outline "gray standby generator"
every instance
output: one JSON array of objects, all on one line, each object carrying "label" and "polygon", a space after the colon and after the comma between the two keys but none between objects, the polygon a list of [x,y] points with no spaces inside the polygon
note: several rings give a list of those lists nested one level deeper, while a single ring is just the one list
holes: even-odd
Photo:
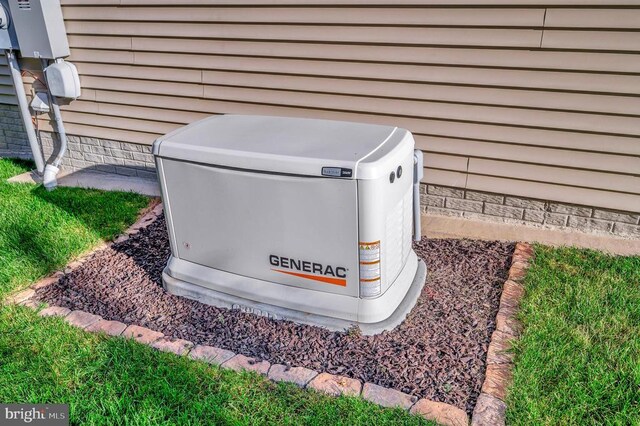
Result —
[{"label": "gray standby generator", "polygon": [[366,335],[392,329],[402,322],[417,300],[426,279],[426,267],[412,249],[412,233],[419,239],[419,201],[416,194],[422,171],[422,153],[414,150],[414,139],[409,131],[395,127],[322,120],[252,116],[226,115],[207,118],[158,138],[153,147],[160,182],[172,255],[163,273],[163,285],[168,292],[210,304],[340,330],[358,325]]}]

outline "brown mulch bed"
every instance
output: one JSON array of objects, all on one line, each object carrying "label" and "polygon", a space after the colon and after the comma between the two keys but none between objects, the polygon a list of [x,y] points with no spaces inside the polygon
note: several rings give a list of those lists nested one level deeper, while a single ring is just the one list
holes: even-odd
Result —
[{"label": "brown mulch bed", "polygon": [[215,346],[276,363],[299,366],[360,379],[421,397],[452,404],[471,413],[483,383],[487,348],[493,331],[502,287],[507,276],[514,245],[510,243],[463,240],[425,240],[415,245],[415,251],[427,262],[428,278],[418,302],[403,324],[392,331],[375,336],[363,336],[355,332],[339,333],[312,326],[274,320],[235,310],[222,309],[168,294],[162,289],[161,274],[170,253],[164,219],[160,218],[128,240],[114,244],[111,248],[94,253],[77,269],[65,275],[56,283],[38,290],[35,298],[51,304],[98,314],[107,319],[142,325],[161,332],[168,336],[190,340],[196,343]]}]

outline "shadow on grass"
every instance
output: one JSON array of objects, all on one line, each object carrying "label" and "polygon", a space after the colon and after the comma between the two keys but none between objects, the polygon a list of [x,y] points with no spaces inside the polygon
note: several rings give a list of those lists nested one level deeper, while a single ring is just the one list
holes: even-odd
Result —
[{"label": "shadow on grass", "polygon": [[104,240],[111,240],[134,222],[138,216],[140,210],[149,205],[149,197],[130,192],[107,191],[92,189],[60,187],[53,191],[47,191],[41,185],[32,190],[33,195],[53,206],[65,212],[76,220],[82,223],[84,227],[97,237]]},{"label": "shadow on grass", "polygon": [[31,164],[22,160],[0,159],[0,294],[13,291],[63,266],[75,256],[79,255],[104,240],[110,240],[136,220],[139,211],[150,203],[148,198],[134,193],[112,192],[75,188],[58,188],[54,191],[46,191],[41,185],[7,183],[5,179],[29,170]]}]

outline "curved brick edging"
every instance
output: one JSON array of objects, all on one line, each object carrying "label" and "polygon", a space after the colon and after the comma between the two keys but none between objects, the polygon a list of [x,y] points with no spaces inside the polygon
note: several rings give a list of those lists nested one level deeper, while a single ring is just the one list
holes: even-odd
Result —
[{"label": "curved brick edging", "polygon": [[[138,325],[106,320],[99,316],[78,310],[74,311],[59,306],[50,306],[38,312],[40,316],[59,316],[69,323],[90,332],[102,332],[108,335],[130,338],[159,350],[239,371],[244,370],[253,371],[277,382],[284,381],[331,395],[359,396],[369,401],[385,407],[397,407],[446,426],[469,426],[469,419],[465,411],[452,405],[410,395],[397,390],[346,377],[317,371],[302,367],[293,367],[256,360],[221,348],[196,344],[186,340],[170,338],[161,333]],[[472,419],[472,425],[489,425],[504,424],[504,394],[511,377],[512,357],[509,341],[517,336],[520,330],[515,316],[524,290],[520,284],[533,252],[528,244],[518,243],[514,252],[512,265],[509,272],[509,279],[505,283],[496,320],[497,326],[488,349],[486,377]],[[31,299],[36,289],[55,283],[63,275],[79,267],[91,254],[109,247],[114,242],[122,242],[156,219],[162,212],[162,203],[151,206],[134,224],[112,242],[103,244],[67,265],[63,271],[59,271],[39,281],[26,290],[9,297],[6,302],[24,305],[35,309],[40,305]]]},{"label": "curved brick edging", "polygon": [[517,315],[524,292],[522,282],[534,253],[531,245],[527,243],[517,243],[514,252],[508,278],[504,285],[496,321],[496,330],[493,332],[487,353],[487,366],[485,379],[472,416],[472,426],[499,426],[505,424],[506,405],[505,401],[507,389],[512,380],[514,355],[511,350],[512,342],[518,338],[521,331],[521,325],[517,319]]},{"label": "curved brick edging", "polygon": [[[291,367],[280,364],[272,364],[267,361],[257,361],[249,357],[216,347],[195,344],[186,340],[167,337],[162,333],[144,327],[106,320],[99,316],[78,310],[73,311],[59,306],[50,306],[39,311],[40,316],[59,316],[72,325],[90,332],[102,332],[108,335],[134,339],[138,342],[160,350],[237,371],[252,371],[265,376],[275,382],[290,382],[302,388],[312,389],[333,396],[359,396],[373,403],[390,408],[397,407],[447,426],[467,426],[469,422],[467,415],[463,410],[448,404],[423,399],[395,390],[359,380],[300,367]],[[35,308],[39,305],[29,298],[35,294],[31,288],[12,302]]]}]

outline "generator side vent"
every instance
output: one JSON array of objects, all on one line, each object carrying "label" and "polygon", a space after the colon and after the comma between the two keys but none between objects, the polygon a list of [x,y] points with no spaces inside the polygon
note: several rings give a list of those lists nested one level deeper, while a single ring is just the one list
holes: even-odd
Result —
[{"label": "generator side vent", "polygon": [[385,283],[391,283],[399,273],[402,265],[402,242],[403,204],[403,199],[400,199],[398,203],[389,212],[386,219],[386,226],[385,238],[382,242],[384,246],[383,254],[381,257],[386,274]]},{"label": "generator side vent", "polygon": [[390,284],[395,280],[401,271],[406,259],[409,254],[411,249],[413,204],[412,206],[412,187],[406,193],[399,201],[389,213],[386,219],[386,232],[382,257],[381,257],[386,274],[385,283]]},{"label": "generator side vent", "polygon": [[29,0],[18,0],[18,8],[22,10],[31,10],[31,1]]},{"label": "generator side vent", "polygon": [[403,220],[402,264],[404,265],[411,251],[412,247],[413,223],[413,190],[410,188],[405,195],[403,201]]}]

